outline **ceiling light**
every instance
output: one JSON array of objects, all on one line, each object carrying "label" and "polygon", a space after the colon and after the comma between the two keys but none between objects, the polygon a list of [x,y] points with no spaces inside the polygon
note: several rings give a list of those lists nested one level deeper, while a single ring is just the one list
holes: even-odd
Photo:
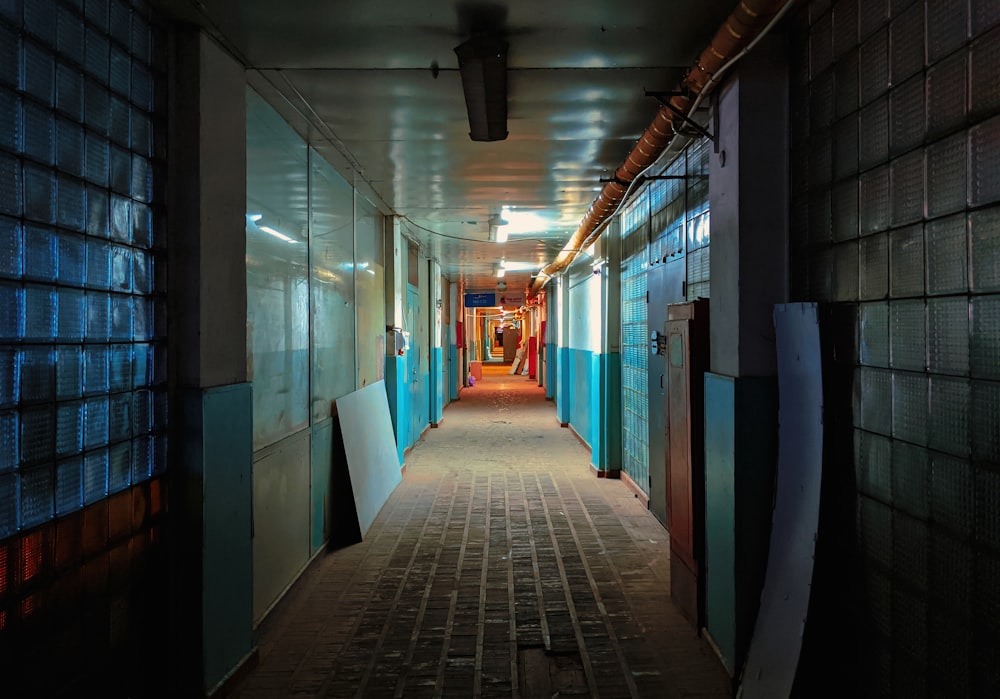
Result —
[{"label": "ceiling light", "polygon": [[474,141],[499,141],[507,138],[507,84],[506,65],[508,44],[501,39],[487,34],[477,34],[454,49],[458,59],[470,126],[470,138]]}]

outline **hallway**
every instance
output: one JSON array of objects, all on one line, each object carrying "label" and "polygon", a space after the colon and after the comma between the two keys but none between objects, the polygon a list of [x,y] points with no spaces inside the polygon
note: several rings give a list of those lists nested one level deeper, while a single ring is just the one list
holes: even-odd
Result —
[{"label": "hallway", "polygon": [[726,697],[728,682],[715,659],[670,601],[667,534],[621,481],[595,478],[586,451],[569,430],[559,427],[552,405],[531,379],[508,375],[506,366],[484,366],[484,378],[447,409],[441,429],[430,430],[408,456],[405,477],[362,543],[321,556],[259,629],[260,664],[233,690],[236,697],[472,697],[477,696]]}]

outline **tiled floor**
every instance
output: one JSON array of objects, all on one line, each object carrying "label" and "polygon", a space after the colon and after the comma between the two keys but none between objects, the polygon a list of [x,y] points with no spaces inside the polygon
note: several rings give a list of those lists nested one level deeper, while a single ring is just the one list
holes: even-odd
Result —
[{"label": "tiled floor", "polygon": [[507,367],[486,366],[487,375],[446,410],[442,427],[430,431],[407,457],[407,474],[362,543],[321,556],[259,630],[260,664],[234,692],[238,697],[546,697],[729,697],[728,682],[716,660],[670,601],[667,534],[621,481],[595,478],[587,451],[567,429],[559,428],[553,406],[532,380],[507,375]]}]

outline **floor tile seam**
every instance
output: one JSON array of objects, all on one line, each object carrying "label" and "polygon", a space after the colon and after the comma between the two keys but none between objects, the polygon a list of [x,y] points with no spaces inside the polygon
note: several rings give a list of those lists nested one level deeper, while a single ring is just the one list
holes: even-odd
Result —
[{"label": "floor tile seam", "polygon": [[519,474],[518,478],[521,482],[521,490],[524,494],[525,507],[524,512],[524,520],[526,525],[530,547],[540,628],[542,635],[545,651],[551,651],[551,634],[545,612],[545,604],[538,558],[537,539],[531,519],[530,493],[524,480],[526,474]]},{"label": "floor tile seam", "polygon": [[507,548],[506,565],[508,596],[508,604],[511,686],[511,693],[512,699],[520,699],[520,679],[519,674],[516,623],[516,603],[513,558],[513,534],[511,525],[510,492],[509,484],[513,477],[509,472],[503,474],[504,484],[504,511]]},{"label": "floor tile seam", "polygon": [[[612,573],[614,579],[624,598],[631,617],[635,619],[636,607],[633,599],[633,595],[629,593],[619,570],[614,561],[614,557],[609,555],[606,559],[606,564]],[[595,539],[600,544],[601,550],[608,551],[607,546],[580,494],[574,483],[570,482],[570,487],[583,509],[583,515],[588,524]],[[588,562],[584,555],[583,560],[596,597],[600,599],[600,592],[595,586],[595,581]],[[613,628],[613,622],[607,614],[606,607],[602,600],[601,605],[602,611],[605,615],[605,620],[611,635],[617,635]],[[674,685],[673,678],[666,675],[662,675],[667,682]],[[679,691],[674,687],[670,687],[675,696],[680,696]],[[623,667],[628,668],[623,656],[624,651],[622,651]],[[565,499],[560,489],[560,502]],[[629,535],[630,540],[635,544],[634,536]],[[642,630],[636,627],[637,632]]]},{"label": "floor tile seam", "polygon": [[483,549],[480,576],[480,584],[479,607],[477,620],[477,634],[473,692],[474,697],[482,696],[482,678],[483,644],[485,629],[485,617],[488,573],[491,538],[489,534],[492,522],[492,509],[491,505],[493,490],[493,473],[487,477],[486,489],[486,502],[484,528],[486,534]]},{"label": "floor tile seam", "polygon": [[[381,575],[372,584],[368,593],[365,597],[365,602],[342,644],[338,653],[338,657],[354,640],[377,589]],[[388,553],[389,559],[394,554],[405,532],[409,530],[411,521],[420,508],[418,507],[420,499],[416,497],[407,519],[407,525],[400,528],[392,547]],[[325,696],[328,692],[329,686],[336,678],[336,671],[332,668],[320,689],[319,696]],[[423,516],[423,523],[420,531],[425,531],[431,520],[434,509],[433,503]],[[441,479],[438,484],[434,496],[435,504],[448,483],[447,479]],[[377,516],[376,521],[382,518],[382,525],[392,513],[384,510]],[[407,572],[412,565],[412,561],[420,547],[416,545],[411,556],[411,561],[407,568]],[[296,669],[296,675],[303,668],[301,663]],[[366,559],[371,552],[370,547],[362,561]],[[364,569],[362,565],[356,566],[359,572]],[[405,575],[400,584],[400,589],[405,582]],[[344,595],[352,588],[345,588]],[[372,654],[373,662],[376,655]]]},{"label": "floor tile seam", "polygon": [[553,521],[548,506],[539,475],[535,474],[535,479],[538,484],[541,504],[548,527],[548,531],[553,534],[551,539],[555,556],[555,561],[561,580],[568,613],[572,623],[584,672],[587,679],[591,695],[595,699],[599,697],[595,672],[590,657],[582,631],[563,562],[559,543],[554,533]]},{"label": "floor tile seam", "polygon": [[[468,543],[468,538],[476,492],[476,480],[473,476],[470,480],[468,491],[468,501],[464,518],[462,543],[460,547],[451,586],[452,588],[448,614],[445,625],[442,647],[438,662],[438,670],[436,674],[434,690],[436,695],[440,695],[444,681],[444,675],[447,665],[447,658],[455,612],[457,605],[462,568]],[[397,684],[397,699],[402,696],[405,685],[405,673]],[[447,537],[448,527],[444,526],[443,535],[439,544],[439,550],[443,551],[445,542]],[[428,581],[428,596],[433,584],[433,576]],[[453,514],[448,518],[448,522],[452,522]]]},{"label": "floor tile seam", "polygon": [[[408,646],[394,692],[394,697],[402,697],[409,668],[415,652],[428,602],[431,595],[433,581],[444,549],[443,545],[447,537],[448,530],[447,523],[453,518],[455,505],[460,489],[460,482],[458,478],[442,479],[453,484],[449,505],[437,544],[434,559],[431,564],[419,607],[410,636]],[[419,545],[415,550],[419,550]]]}]

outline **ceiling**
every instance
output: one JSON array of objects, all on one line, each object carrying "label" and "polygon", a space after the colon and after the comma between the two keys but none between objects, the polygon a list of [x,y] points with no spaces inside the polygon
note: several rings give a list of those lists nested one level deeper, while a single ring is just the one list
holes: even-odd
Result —
[{"label": "ceiling", "polygon": [[[361,2],[298,0],[160,0],[172,14],[201,24],[251,68],[250,82],[353,183],[385,213],[398,215],[405,234],[420,243],[452,280],[464,279],[469,289],[493,289],[495,264],[503,257],[512,268],[504,278],[510,291],[528,286],[531,273],[553,259],[580,222],[607,177],[619,166],[655,113],[658,104],[642,91],[673,88],[735,4],[735,0],[636,0],[626,3],[591,0],[514,0],[495,3],[442,2],[433,0],[368,0]],[[508,41],[508,139],[496,142],[471,142],[455,48],[484,24]],[[489,242],[489,216],[503,212],[510,224],[508,243]]]}]

